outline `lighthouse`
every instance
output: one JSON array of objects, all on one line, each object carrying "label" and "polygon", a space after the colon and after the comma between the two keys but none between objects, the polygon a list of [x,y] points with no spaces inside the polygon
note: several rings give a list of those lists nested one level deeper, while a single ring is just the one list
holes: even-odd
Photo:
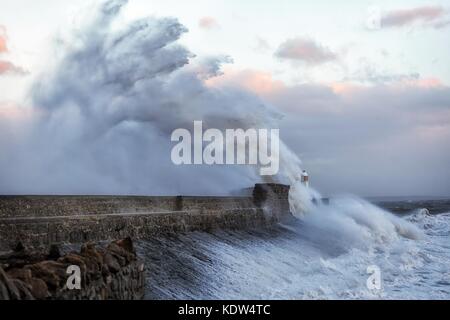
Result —
[{"label": "lighthouse", "polygon": [[307,172],[305,171],[307,170],[303,170],[301,174],[301,182],[304,186],[308,188],[309,186],[309,176]]}]

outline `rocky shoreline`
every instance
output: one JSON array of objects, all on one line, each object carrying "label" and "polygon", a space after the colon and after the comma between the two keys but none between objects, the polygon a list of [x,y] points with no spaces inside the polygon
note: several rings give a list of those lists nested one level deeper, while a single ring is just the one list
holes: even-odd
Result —
[{"label": "rocky shoreline", "polygon": [[[0,254],[0,300],[76,300],[80,299],[101,300],[111,299],[116,300],[124,299],[129,300],[143,299],[145,291],[145,272],[143,263],[136,254],[133,243],[130,237],[122,240],[112,242],[104,247],[97,246],[93,243],[85,243],[79,252],[72,251],[64,255],[60,254],[59,246],[51,246],[48,253],[44,253],[26,249],[20,244],[11,252]],[[79,267],[80,273],[80,287],[72,289],[68,285],[68,280],[71,275],[68,271],[71,266]]]}]

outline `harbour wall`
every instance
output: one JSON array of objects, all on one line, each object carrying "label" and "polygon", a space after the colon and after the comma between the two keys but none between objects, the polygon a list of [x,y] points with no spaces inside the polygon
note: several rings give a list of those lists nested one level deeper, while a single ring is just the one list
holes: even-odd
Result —
[{"label": "harbour wall", "polygon": [[251,196],[231,197],[204,197],[182,196],[169,197],[97,196],[0,196],[0,250],[10,249],[20,244],[35,247],[46,247],[52,244],[68,243],[72,244],[125,238],[140,239],[163,233],[198,231],[210,231],[216,229],[244,229],[268,226],[289,217],[289,186],[277,184],[256,184]]}]

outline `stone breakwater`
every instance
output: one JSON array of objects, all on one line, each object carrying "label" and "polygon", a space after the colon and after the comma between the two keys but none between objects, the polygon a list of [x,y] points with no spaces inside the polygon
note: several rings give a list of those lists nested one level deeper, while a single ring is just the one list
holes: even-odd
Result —
[{"label": "stone breakwater", "polygon": [[251,196],[233,197],[134,197],[112,196],[0,196],[0,250],[10,249],[21,243],[28,247],[47,247],[53,244],[69,243],[70,244],[119,239],[130,237],[135,240],[162,234],[195,231],[210,231],[216,229],[240,229],[257,228],[272,225],[289,215],[289,204],[288,200],[289,186],[274,184],[256,184]]},{"label": "stone breakwater", "polygon": [[[144,265],[137,257],[131,240],[150,239],[161,235],[194,231],[212,231],[217,229],[240,230],[271,226],[282,220],[290,217],[288,197],[289,193],[289,186],[274,184],[256,184],[251,196],[231,197],[135,197],[113,196],[0,196],[0,299],[140,299],[144,297],[145,287]],[[80,267],[81,281],[81,290],[67,288],[67,280],[70,275],[66,272],[70,266]],[[83,244],[80,252],[71,252],[61,257],[58,249],[61,244]],[[93,242],[112,241],[106,248],[96,248]],[[7,251],[13,248],[13,252],[2,254],[1,251]],[[50,247],[50,253],[42,253]],[[114,239],[126,239],[119,241]]]},{"label": "stone breakwater", "polygon": [[[0,300],[20,300],[49,299],[66,300],[89,299],[101,300],[110,299],[143,299],[145,290],[144,263],[137,258],[131,239],[127,239],[112,242],[104,248],[97,248],[94,244],[90,243],[83,245],[80,252],[73,252],[60,256],[58,247],[52,246],[48,256],[38,252],[29,252],[19,245],[14,252],[0,255]],[[71,265],[79,266],[81,273],[81,284],[80,289],[69,289],[66,284],[70,275],[66,272]]]}]

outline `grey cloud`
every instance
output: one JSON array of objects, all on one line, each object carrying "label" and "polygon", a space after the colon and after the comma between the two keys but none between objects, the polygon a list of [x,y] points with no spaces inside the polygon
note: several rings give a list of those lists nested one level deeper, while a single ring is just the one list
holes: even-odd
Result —
[{"label": "grey cloud", "polygon": [[336,60],[338,56],[328,48],[321,45],[310,39],[298,37],[297,38],[289,39],[282,43],[276,51],[275,56],[281,59],[287,59],[287,60],[303,62],[308,65],[316,65]]},{"label": "grey cloud", "polygon": [[201,60],[195,65],[194,70],[196,72],[197,76],[204,80],[219,76],[223,74],[221,69],[223,64],[233,63],[233,59],[231,57],[224,55],[219,56],[210,56],[199,59]]},{"label": "grey cloud", "polygon": [[337,95],[327,86],[315,85],[287,87],[283,90],[272,92],[264,96],[265,100],[281,108],[286,115],[281,125],[281,134],[287,145],[300,155],[306,168],[310,171],[313,185],[325,193],[351,192],[361,195],[450,195],[450,151],[447,144],[450,139],[450,87],[425,88],[414,86],[397,87],[379,84],[371,87],[357,89],[345,95]]},{"label": "grey cloud", "polygon": [[420,74],[415,72],[409,73],[394,73],[386,71],[382,72],[372,66],[365,65],[360,69],[352,74],[348,76],[343,79],[345,81],[356,81],[364,83],[372,83],[376,84],[391,83],[397,83],[403,81],[409,81],[416,80],[420,79]]},{"label": "grey cloud", "polygon": [[387,28],[390,27],[399,27],[413,24],[419,22],[426,26],[432,26],[436,28],[441,28],[447,25],[448,21],[441,20],[448,16],[447,10],[440,6],[423,6],[409,9],[405,9],[393,10],[386,13],[381,17],[381,27]]},{"label": "grey cloud", "polygon": [[[443,85],[436,79],[413,79],[406,81],[372,83],[368,85],[346,83],[324,84],[314,83],[290,86],[250,70],[224,76],[222,85],[234,85],[246,87],[259,94],[263,102],[276,106],[284,115],[280,125],[280,132],[282,139],[303,161],[303,166],[310,172],[312,185],[325,194],[348,192],[365,196],[450,195],[450,151],[447,144],[450,139],[450,87]],[[265,80],[255,87],[255,80]]]}]

